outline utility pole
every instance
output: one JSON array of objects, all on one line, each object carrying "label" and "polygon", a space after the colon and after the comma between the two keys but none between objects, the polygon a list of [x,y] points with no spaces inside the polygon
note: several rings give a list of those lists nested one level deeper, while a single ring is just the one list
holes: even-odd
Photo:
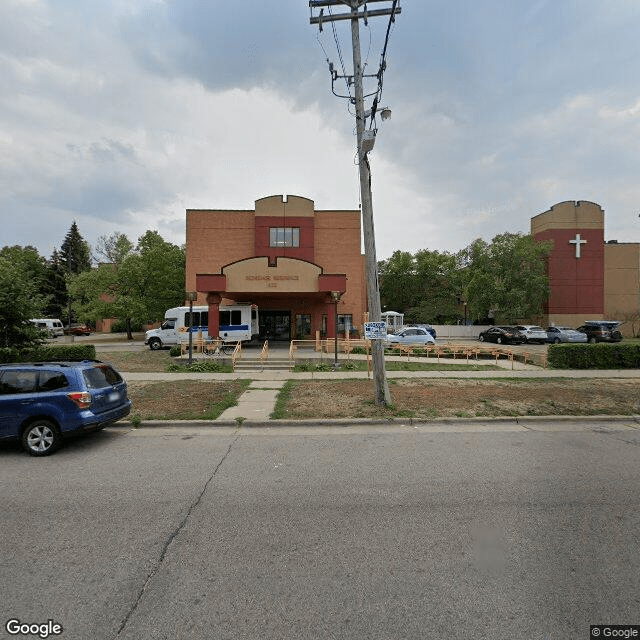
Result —
[{"label": "utility pole", "polygon": [[[393,0],[390,8],[367,11],[367,0],[310,0],[309,4],[310,8],[321,8],[319,16],[311,16],[310,24],[318,24],[321,31],[323,22],[332,22],[340,20],[351,20],[351,27],[353,58],[353,77],[347,77],[347,85],[353,84],[354,96],[349,98],[355,107],[356,119],[357,145],[363,230],[365,254],[367,297],[370,322],[381,322],[381,312],[372,202],[370,169],[367,154],[372,149],[375,138],[375,130],[365,131],[367,113],[364,108],[363,71],[361,57],[359,20],[363,19],[366,23],[370,17],[388,15],[392,21],[401,11],[398,0]],[[372,359],[375,387],[375,404],[381,406],[392,404],[386,376],[384,354],[384,345],[382,339],[371,339]],[[347,13],[324,15],[324,8],[346,4],[352,10]],[[369,112],[372,122],[377,108],[378,93]],[[372,77],[378,77],[380,89],[384,63],[384,56],[379,72]],[[330,64],[333,82],[340,77]],[[368,2],[388,2],[392,0],[368,0]],[[364,9],[361,13],[358,9],[364,5]]]}]

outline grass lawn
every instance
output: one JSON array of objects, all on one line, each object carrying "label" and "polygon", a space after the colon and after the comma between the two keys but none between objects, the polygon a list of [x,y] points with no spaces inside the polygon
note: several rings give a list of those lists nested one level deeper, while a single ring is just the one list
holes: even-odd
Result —
[{"label": "grass lawn", "polygon": [[278,399],[272,418],[305,419],[410,417],[421,419],[448,417],[484,417],[542,415],[630,415],[639,413],[640,381],[631,379],[598,379],[557,379],[488,379],[480,380],[458,379],[435,380],[431,379],[391,379],[389,383],[394,405],[388,408],[377,407],[373,402],[374,382],[362,380],[334,381],[288,381]]},{"label": "grass lawn", "polygon": [[171,382],[132,381],[128,383],[128,395],[132,402],[131,418],[138,417],[142,420],[215,420],[226,409],[237,404],[237,399],[246,389],[251,382],[247,380],[236,380],[227,382],[186,380],[178,380]]}]

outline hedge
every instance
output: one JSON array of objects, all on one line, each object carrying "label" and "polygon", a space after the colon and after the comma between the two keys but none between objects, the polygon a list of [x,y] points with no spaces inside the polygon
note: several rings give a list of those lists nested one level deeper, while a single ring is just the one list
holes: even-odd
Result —
[{"label": "hedge", "polygon": [[616,343],[609,343],[581,344],[553,344],[548,347],[548,366],[557,369],[623,369],[640,368],[640,345],[636,344]]},{"label": "hedge", "polygon": [[90,344],[64,344],[62,345],[43,345],[21,350],[14,348],[0,348],[0,363],[22,362],[57,361],[73,361],[92,360],[96,358],[95,346]]}]

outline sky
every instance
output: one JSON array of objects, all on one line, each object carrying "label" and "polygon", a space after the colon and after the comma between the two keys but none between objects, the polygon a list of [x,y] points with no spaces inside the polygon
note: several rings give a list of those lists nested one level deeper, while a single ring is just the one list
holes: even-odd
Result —
[{"label": "sky", "polygon": [[[358,209],[359,189],[353,109],[348,100],[333,96],[327,60],[351,75],[351,36],[348,22],[311,26],[308,0],[226,0],[0,0],[0,245],[33,245],[47,258],[62,242],[74,219],[89,244],[119,231],[134,241],[150,228],[177,245],[185,242],[185,209],[251,209],[260,197],[292,194],[314,199],[316,209]],[[529,232],[530,218],[565,200],[593,200],[605,209],[605,239],[640,243],[640,2],[636,0],[400,0],[401,11],[389,33],[381,106],[392,109],[391,120],[379,121],[375,146],[370,155],[377,258],[386,259],[396,250],[458,251],[479,237],[489,240],[501,232]],[[389,18],[376,17],[361,25],[361,45],[367,73],[377,73]],[[347,93],[345,82],[337,81],[336,92]],[[392,5],[370,1],[370,10]]]}]

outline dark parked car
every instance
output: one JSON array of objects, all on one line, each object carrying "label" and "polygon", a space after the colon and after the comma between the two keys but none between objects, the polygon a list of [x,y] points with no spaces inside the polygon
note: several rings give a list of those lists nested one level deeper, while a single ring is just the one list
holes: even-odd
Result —
[{"label": "dark parked car", "polygon": [[64,335],[82,335],[89,336],[91,332],[91,328],[87,325],[83,323],[71,323],[70,327],[69,329],[69,325],[64,326]]},{"label": "dark parked car", "polygon": [[587,339],[589,343],[604,342],[618,342],[622,340],[622,334],[617,328],[621,323],[617,321],[587,321],[576,330],[587,335]]},{"label": "dark parked car", "polygon": [[498,344],[508,343],[517,344],[524,344],[527,340],[526,335],[514,327],[506,326],[495,326],[484,331],[479,334],[479,340],[482,342],[486,341],[490,342],[494,342]]},{"label": "dark parked car", "polygon": [[92,360],[79,362],[55,362],[10,364],[0,365],[0,439],[19,439],[27,452],[35,456],[47,455],[56,450],[64,437],[98,430],[130,414],[131,404],[127,394],[127,384],[115,369],[99,361]]}]

